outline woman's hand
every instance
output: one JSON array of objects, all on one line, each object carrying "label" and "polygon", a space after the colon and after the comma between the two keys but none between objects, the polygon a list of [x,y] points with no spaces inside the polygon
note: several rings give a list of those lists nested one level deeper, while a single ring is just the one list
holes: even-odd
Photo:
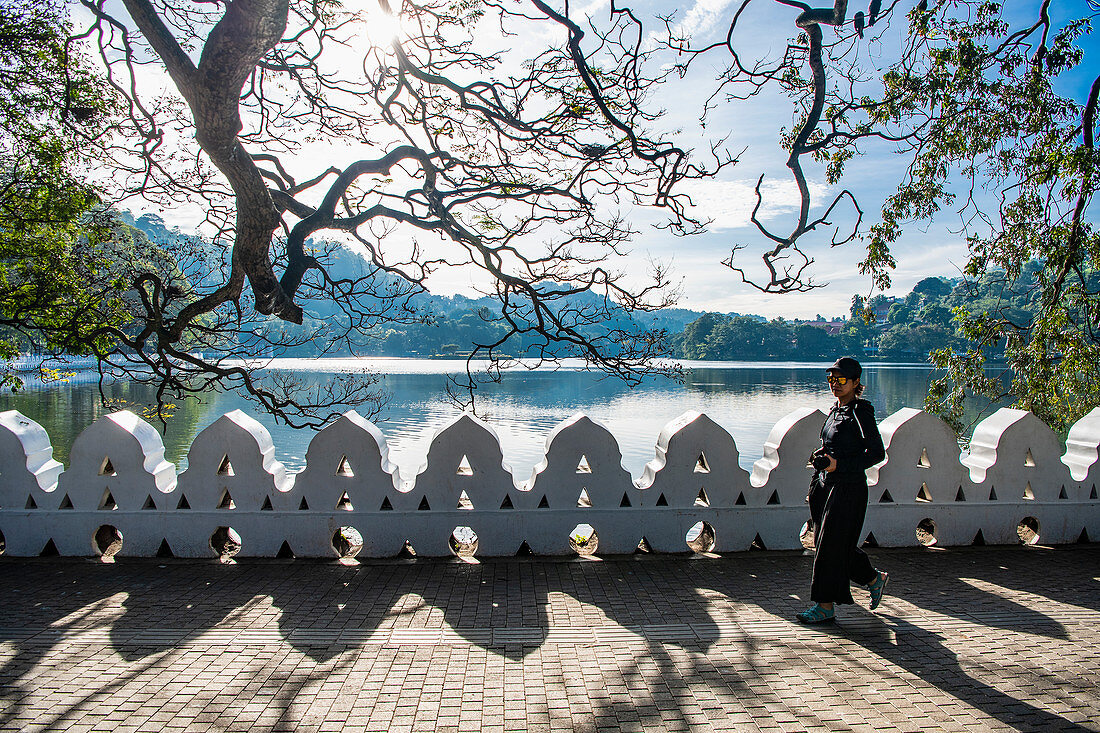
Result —
[{"label": "woman's hand", "polygon": [[826,456],[829,460],[829,463],[825,470],[827,473],[831,473],[837,470],[838,465],[836,460],[833,456],[826,454]]}]

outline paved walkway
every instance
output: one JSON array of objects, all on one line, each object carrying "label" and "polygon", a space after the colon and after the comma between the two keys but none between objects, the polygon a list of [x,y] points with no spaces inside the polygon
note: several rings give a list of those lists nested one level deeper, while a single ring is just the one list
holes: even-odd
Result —
[{"label": "paved walkway", "polygon": [[874,560],[891,572],[890,594],[877,615],[867,612],[864,592],[833,629],[802,628],[788,620],[805,605],[811,558],[792,553],[750,552],[719,558],[653,557],[596,560],[391,561],[351,566],[305,561],[241,561],[235,565],[179,561],[120,561],[113,565],[57,559],[0,560],[0,730],[379,730],[776,730],[1100,730],[1100,545],[1061,548],[974,548],[955,550],[874,550]]}]

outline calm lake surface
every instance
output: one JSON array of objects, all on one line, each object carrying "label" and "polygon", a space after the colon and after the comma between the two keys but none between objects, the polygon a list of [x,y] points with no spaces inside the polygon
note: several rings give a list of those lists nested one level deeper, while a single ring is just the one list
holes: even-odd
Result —
[{"label": "calm lake surface", "polygon": [[[654,378],[631,389],[618,381],[576,369],[507,371],[501,383],[478,389],[478,412],[500,436],[505,462],[518,478],[526,479],[543,456],[547,436],[556,424],[580,411],[604,425],[616,436],[623,454],[623,464],[635,478],[655,455],[654,444],[664,425],[689,409],[705,413],[734,436],[743,468],[749,469],[762,454],[764,441],[776,422],[791,411],[806,406],[827,410],[833,400],[824,381],[824,369],[830,362],[684,362],[685,382]],[[270,367],[295,372],[304,379],[323,380],[337,373],[365,367],[384,375],[383,385],[391,400],[374,420],[388,440],[391,460],[397,462],[406,478],[412,478],[423,462],[433,434],[460,413],[446,395],[447,374],[465,372],[465,361],[413,359],[287,359],[274,361]],[[69,384],[29,384],[21,393],[0,396],[0,410],[15,409],[43,425],[52,438],[56,459],[66,463],[74,437],[97,418],[111,410],[102,408],[93,374],[78,375]],[[241,408],[271,430],[278,458],[293,472],[303,469],[306,449],[315,432],[282,427],[234,393],[215,393],[184,403],[170,420],[164,437],[167,459],[186,467],[186,450],[196,433],[226,412]],[[931,372],[930,366],[867,362],[864,366],[865,397],[874,403],[879,421],[902,407],[921,408]],[[115,382],[105,388],[110,398],[130,403],[145,401],[148,389],[128,382]]]}]

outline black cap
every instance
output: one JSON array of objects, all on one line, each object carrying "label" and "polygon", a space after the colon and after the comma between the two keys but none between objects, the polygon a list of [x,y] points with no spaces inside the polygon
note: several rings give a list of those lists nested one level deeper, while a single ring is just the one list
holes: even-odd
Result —
[{"label": "black cap", "polygon": [[840,375],[852,380],[859,379],[862,373],[862,368],[860,364],[856,359],[849,357],[841,357],[834,364],[827,368],[827,371],[831,372],[835,371],[840,373]]}]

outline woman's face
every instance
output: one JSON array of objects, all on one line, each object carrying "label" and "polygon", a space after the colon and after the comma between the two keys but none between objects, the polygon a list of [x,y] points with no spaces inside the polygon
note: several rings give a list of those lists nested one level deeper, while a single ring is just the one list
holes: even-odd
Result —
[{"label": "woman's face", "polygon": [[828,374],[828,383],[833,394],[840,404],[846,404],[855,398],[855,392],[859,383],[859,379],[846,379],[837,372],[831,370]]}]

